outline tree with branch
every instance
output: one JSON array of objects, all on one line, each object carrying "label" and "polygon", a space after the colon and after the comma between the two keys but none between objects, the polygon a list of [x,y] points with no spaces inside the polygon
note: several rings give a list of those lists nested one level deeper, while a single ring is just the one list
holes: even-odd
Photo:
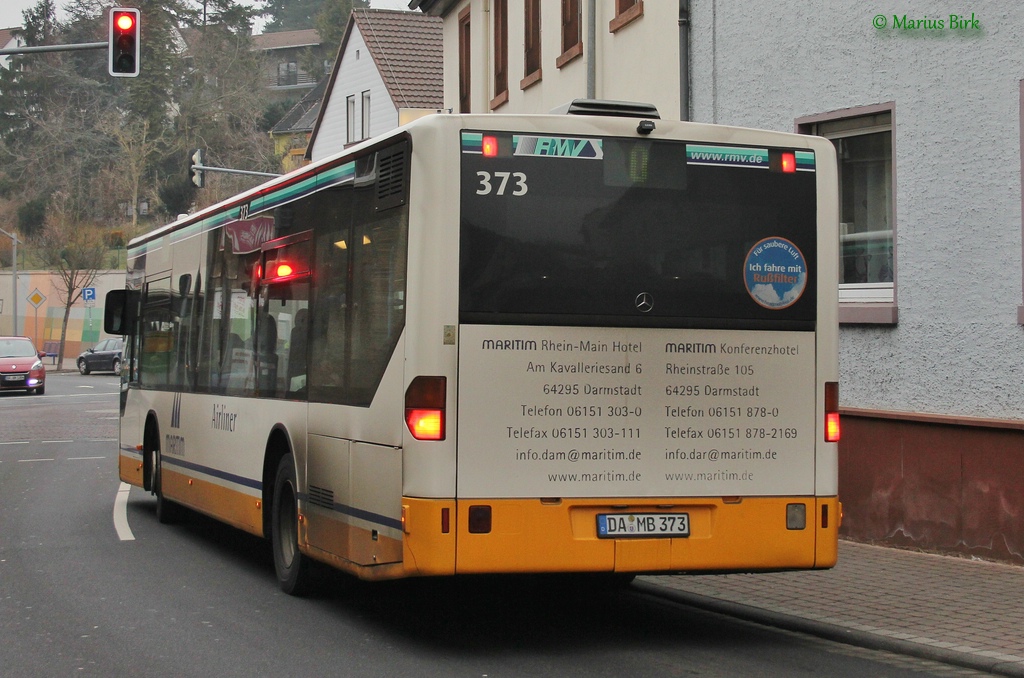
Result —
[{"label": "tree with branch", "polygon": [[101,230],[94,226],[82,223],[74,217],[74,213],[69,204],[70,198],[66,191],[58,191],[53,196],[48,207],[46,221],[38,242],[40,255],[57,280],[57,294],[64,307],[57,364],[63,364],[67,329],[71,308],[81,297],[83,288],[92,286],[102,265],[106,249]]}]

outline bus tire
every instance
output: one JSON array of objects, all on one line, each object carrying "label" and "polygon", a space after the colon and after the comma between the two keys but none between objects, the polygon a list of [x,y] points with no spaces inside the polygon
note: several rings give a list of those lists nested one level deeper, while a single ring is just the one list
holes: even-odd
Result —
[{"label": "bus tire", "polygon": [[162,467],[160,450],[155,448],[152,452],[152,460],[150,466],[152,475],[150,483],[151,490],[156,498],[156,516],[159,523],[167,525],[177,523],[181,517],[181,507],[165,497],[162,491]]},{"label": "bus tire", "polygon": [[275,477],[272,509],[271,536],[275,570],[281,590],[290,595],[301,596],[310,591],[313,566],[312,560],[300,552],[298,545],[298,530],[297,483],[293,455],[285,454],[279,463]]}]

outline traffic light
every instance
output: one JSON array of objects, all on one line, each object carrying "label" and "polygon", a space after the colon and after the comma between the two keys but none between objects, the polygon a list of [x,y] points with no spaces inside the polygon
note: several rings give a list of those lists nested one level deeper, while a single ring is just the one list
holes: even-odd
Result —
[{"label": "traffic light", "polygon": [[195,150],[190,157],[190,167],[191,181],[197,188],[203,188],[205,184],[204,161],[204,150],[200,148]]},{"label": "traffic light", "polygon": [[110,11],[109,18],[108,61],[108,73],[114,77],[135,77],[139,75],[140,19],[140,13],[138,9],[113,7]]}]

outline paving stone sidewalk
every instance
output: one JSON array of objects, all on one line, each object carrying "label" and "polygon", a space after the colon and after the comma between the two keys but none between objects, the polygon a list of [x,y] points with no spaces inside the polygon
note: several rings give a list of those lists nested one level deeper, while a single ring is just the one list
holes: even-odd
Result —
[{"label": "paving stone sidewalk", "polygon": [[1024,677],[1024,567],[859,544],[841,541],[837,566],[833,570],[818,571],[708,576],[663,576],[638,578],[641,587],[657,586],[690,604],[862,646],[898,652],[1004,675]]}]

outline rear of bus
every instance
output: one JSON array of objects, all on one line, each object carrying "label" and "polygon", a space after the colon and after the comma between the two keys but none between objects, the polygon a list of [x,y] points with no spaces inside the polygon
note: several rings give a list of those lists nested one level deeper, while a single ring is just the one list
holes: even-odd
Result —
[{"label": "rear of bus", "polygon": [[455,416],[447,424],[456,444],[455,572],[603,572],[744,571],[831,567],[836,561],[838,525],[837,462],[836,174],[833,147],[822,139],[658,120],[559,117],[470,119],[460,133],[459,328]]}]

